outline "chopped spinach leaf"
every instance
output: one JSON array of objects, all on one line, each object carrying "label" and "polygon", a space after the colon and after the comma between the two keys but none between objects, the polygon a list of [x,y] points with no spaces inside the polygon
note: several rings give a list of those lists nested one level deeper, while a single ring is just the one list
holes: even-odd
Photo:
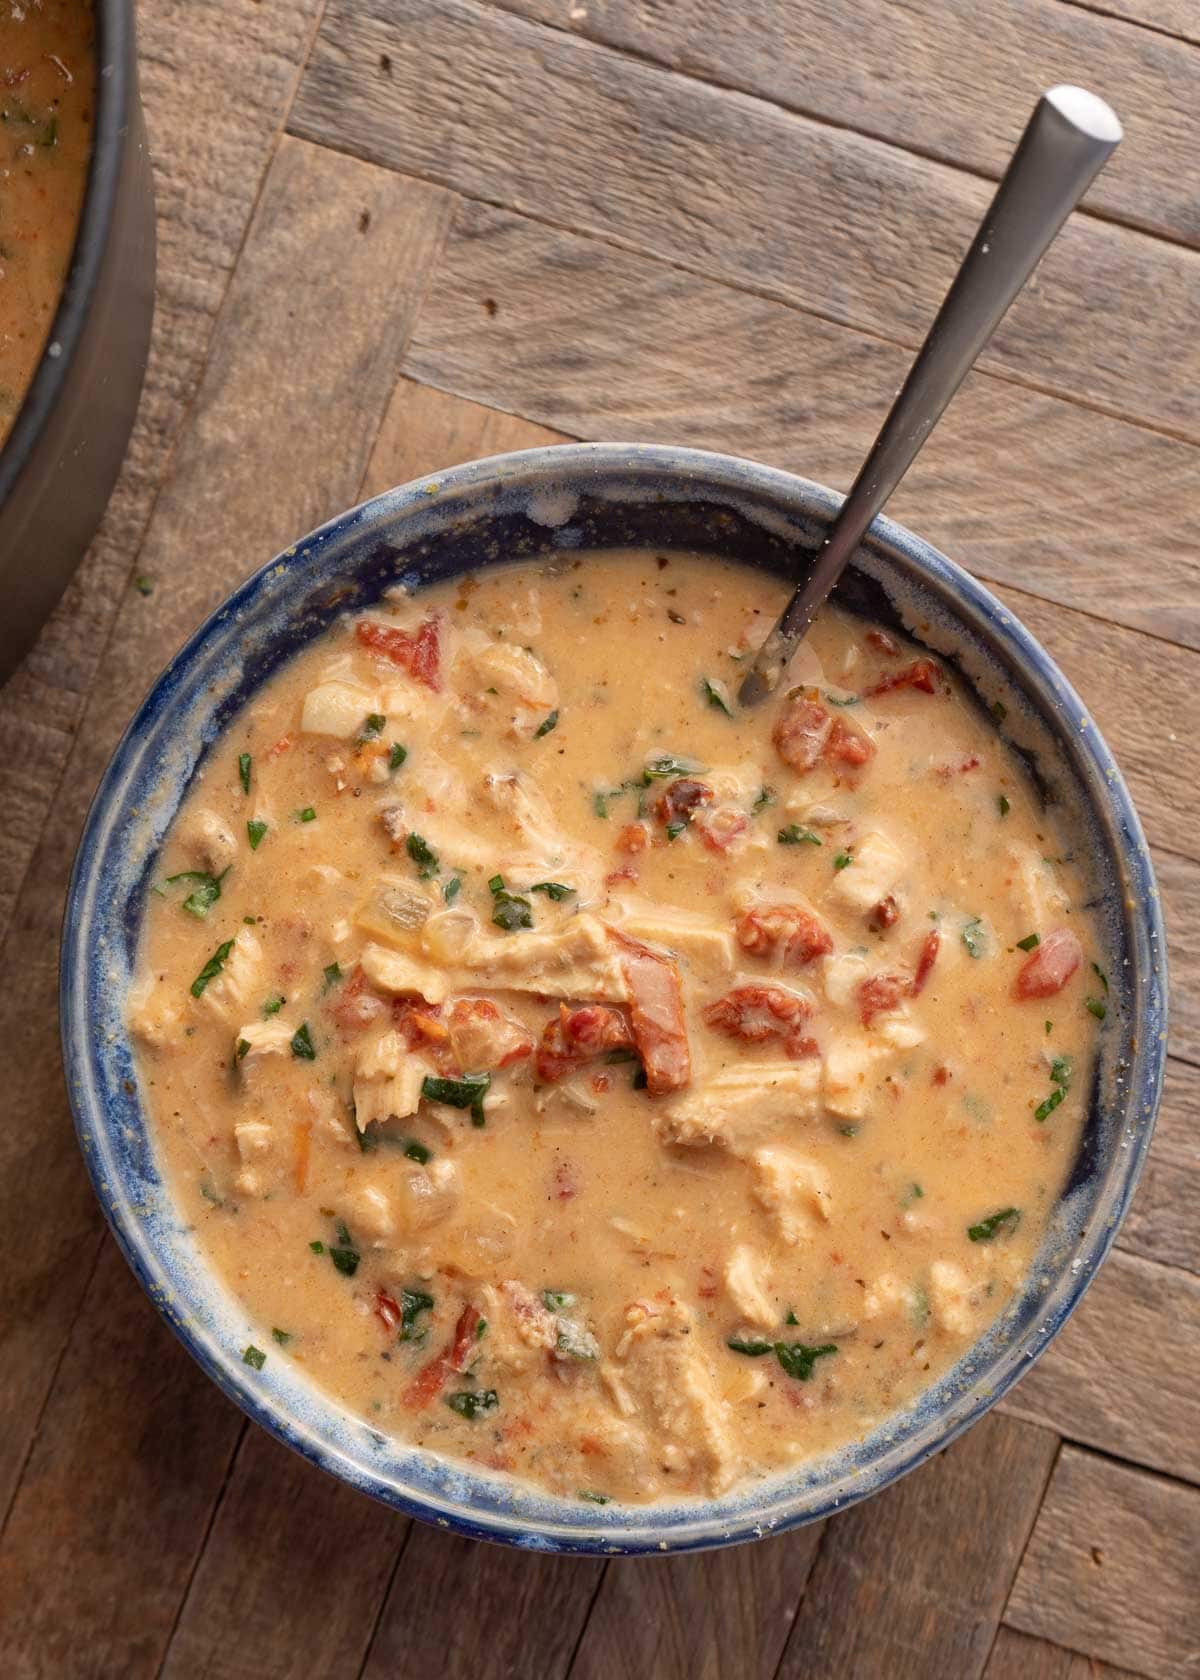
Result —
[{"label": "chopped spinach leaf", "polygon": [[695,761],[670,755],[661,755],[647,761],[642,773],[642,782],[647,785],[655,779],[671,779],[681,776],[693,775],[704,768]]},{"label": "chopped spinach leaf", "polygon": [[431,1158],[432,1152],[418,1140],[409,1138],[404,1145],[403,1152],[406,1157],[420,1164],[426,1164]]},{"label": "chopped spinach leaf", "polygon": [[856,694],[840,697],[836,696],[828,691],[824,691],[824,697],[827,703],[834,706],[843,708],[855,706],[861,703],[861,696]]},{"label": "chopped spinach leaf", "polygon": [[555,729],[559,720],[559,711],[556,707],[546,717],[534,732],[534,739],[540,739],[547,735]]},{"label": "chopped spinach leaf", "polygon": [[1053,1029],[1053,1022],[1050,1020],[1046,1020],[1044,1024],[1045,1028],[1045,1032],[1048,1037],[1051,1034]]},{"label": "chopped spinach leaf", "polygon": [[774,1351],[774,1343],[764,1339],[751,1339],[729,1338],[726,1345],[733,1351],[749,1357],[761,1357]]},{"label": "chopped spinach leaf", "polygon": [[775,1353],[786,1375],[799,1381],[807,1381],[812,1377],[815,1364],[819,1358],[835,1354],[838,1350],[836,1344],[825,1344],[818,1346],[808,1346],[800,1342],[790,1343],[776,1343]]},{"label": "chopped spinach leaf", "polygon": [[417,1321],[421,1314],[434,1311],[434,1298],[426,1292],[418,1290],[402,1289],[400,1298],[401,1316],[401,1328],[399,1338],[401,1342],[417,1341],[423,1339],[425,1332],[417,1330]]},{"label": "chopped spinach leaf", "polygon": [[316,1059],[316,1052],[312,1042],[308,1023],[304,1022],[295,1032],[290,1042],[291,1053],[295,1058],[311,1061]]},{"label": "chopped spinach leaf", "polygon": [[426,1076],[422,1083],[422,1095],[427,1099],[460,1109],[469,1109],[473,1125],[482,1127],[485,1122],[483,1099],[490,1087],[491,1077],[488,1072],[476,1074],[469,1074],[457,1079],[431,1076]]},{"label": "chopped spinach leaf", "polygon": [[997,806],[1000,817],[1004,817],[1008,815],[1011,809],[1011,803],[1005,795],[1002,794],[997,797]]},{"label": "chopped spinach leaf", "polygon": [[238,759],[238,770],[239,778],[243,792],[248,795],[250,791],[252,758],[249,753],[240,753]]},{"label": "chopped spinach leaf", "polygon": [[798,1318],[794,1311],[789,1309],[785,1319],[785,1324],[791,1326],[795,1326],[799,1324]]},{"label": "chopped spinach leaf", "polygon": [[1065,1098],[1066,1092],[1065,1088],[1061,1086],[1056,1086],[1045,1100],[1034,1111],[1035,1120],[1040,1122],[1046,1120],[1049,1116]]},{"label": "chopped spinach leaf", "polygon": [[978,1223],[967,1227],[967,1234],[970,1241],[975,1242],[992,1240],[1005,1225],[1014,1231],[1020,1220],[1020,1211],[1014,1207],[1009,1207],[993,1213]]},{"label": "chopped spinach leaf", "polygon": [[549,881],[534,884],[529,888],[530,892],[543,893],[554,902],[561,902],[575,893],[576,889],[562,883]]},{"label": "chopped spinach leaf", "polygon": [[1069,1087],[1073,1073],[1073,1063],[1069,1056],[1055,1057],[1051,1065],[1050,1075],[1052,1082],[1060,1086],[1065,1090]]},{"label": "chopped spinach leaf", "polygon": [[327,991],[342,979],[343,975],[339,963],[335,961],[326,966],[323,971],[324,986],[322,990]]},{"label": "chopped spinach leaf", "polygon": [[285,1001],[284,994],[276,993],[266,1000],[263,1006],[262,1011],[264,1018],[270,1018],[279,1012]]},{"label": "chopped spinach leaf", "polygon": [[558,1331],[555,1352],[561,1356],[581,1361],[593,1360],[599,1358],[600,1348],[594,1336],[583,1326],[570,1319],[560,1318],[558,1322]]},{"label": "chopped spinach leaf", "polygon": [[775,803],[775,790],[768,785],[764,785],[760,789],[752,804],[752,812],[756,813],[763,809]]},{"label": "chopped spinach leaf", "polygon": [[1023,951],[1030,951],[1039,945],[1040,941],[1040,936],[1034,932],[1017,941],[1016,948]]},{"label": "chopped spinach leaf", "polygon": [[240,1061],[247,1054],[251,1047],[250,1042],[244,1038],[239,1038],[236,1045],[235,1060]]},{"label": "chopped spinach leaf", "polygon": [[499,1404],[497,1391],[493,1389],[471,1391],[459,1391],[446,1396],[446,1404],[459,1415],[468,1420],[474,1420],[479,1414],[495,1410]]},{"label": "chopped spinach leaf", "polygon": [[315,808],[311,806],[307,806],[298,810],[295,815],[298,822],[302,824],[306,824],[316,820],[316,813]]},{"label": "chopped spinach leaf", "polygon": [[598,818],[607,819],[608,815],[608,799],[612,796],[602,791],[595,791],[593,795],[593,812]]},{"label": "chopped spinach leaf", "polygon": [[1093,971],[1099,979],[1106,995],[1109,993],[1109,981],[1104,971],[1093,961],[1090,965]]},{"label": "chopped spinach leaf", "polygon": [[272,1334],[273,1338],[278,1345],[285,1346],[291,1341],[293,1334],[279,1328],[272,1328]]},{"label": "chopped spinach leaf", "polygon": [[389,771],[394,771],[403,765],[407,757],[407,749],[399,743],[391,743],[388,759],[388,765]]},{"label": "chopped spinach leaf", "polygon": [[998,722],[1003,722],[1007,716],[1007,708],[1001,701],[997,700],[989,708],[992,716]]},{"label": "chopped spinach leaf", "polygon": [[261,1371],[266,1361],[266,1354],[261,1350],[252,1344],[244,1349],[242,1357],[243,1362],[255,1369]]},{"label": "chopped spinach leaf", "polygon": [[687,828],[687,821],[678,819],[670,821],[666,825],[665,831],[669,841],[673,841]]},{"label": "chopped spinach leaf", "polygon": [[977,916],[966,922],[961,931],[961,939],[968,952],[973,959],[978,959],[983,956],[986,945],[986,939],[981,918]]},{"label": "chopped spinach leaf", "polygon": [[533,928],[532,906],[529,899],[509,893],[505,887],[502,876],[496,875],[489,880],[488,885],[493,897],[492,923],[505,931]]},{"label": "chopped spinach leaf", "polygon": [[388,720],[384,714],[372,713],[366,716],[360,732],[360,740],[365,742],[376,738],[381,734]]},{"label": "chopped spinach leaf", "polygon": [[[796,823],[793,823],[777,831],[777,843],[784,845],[812,844],[822,845],[823,841],[815,832]],[[844,867],[844,865],[838,865],[835,859],[835,867]]]},{"label": "chopped spinach leaf", "polygon": [[329,1255],[338,1272],[348,1277],[355,1276],[361,1257],[354,1247],[347,1227],[343,1221],[337,1224],[337,1243],[329,1247]]},{"label": "chopped spinach leaf", "polygon": [[246,825],[249,842],[252,851],[256,851],[268,830],[268,824],[262,820],[249,820]]},{"label": "chopped spinach leaf", "polygon": [[166,878],[167,885],[183,881],[194,881],[198,885],[183,899],[181,909],[199,919],[206,918],[209,908],[221,897],[221,883],[229,869],[217,877],[202,871],[185,871]]},{"label": "chopped spinach leaf", "polygon": [[1088,997],[1085,1001],[1085,1006],[1092,1015],[1099,1021],[1104,1021],[1107,1013],[1106,1003],[1100,998]]},{"label": "chopped spinach leaf", "polygon": [[325,1251],[325,1246],[323,1242],[319,1240],[310,1241],[309,1247],[312,1252],[317,1255],[322,1255]]},{"label": "chopped spinach leaf", "polygon": [[151,596],[154,588],[154,579],[147,574],[138,574],[134,580],[134,586],[138,593],[145,597]]},{"label": "chopped spinach leaf", "polygon": [[705,676],[701,678],[700,685],[701,694],[706,699],[709,706],[719,710],[727,717],[733,717],[734,712],[724,691],[722,685],[715,683]]},{"label": "chopped spinach leaf", "polygon": [[406,851],[411,860],[418,865],[420,878],[427,879],[438,871],[438,859],[436,854],[421,835],[410,831],[406,839]]},{"label": "chopped spinach leaf", "polygon": [[583,1500],[598,1505],[607,1505],[610,1501],[610,1497],[588,1489],[580,1489],[578,1492],[578,1497]]},{"label": "chopped spinach leaf", "polygon": [[558,1291],[546,1289],[542,1291],[542,1299],[545,1306],[552,1312],[561,1312],[575,1305],[577,1298],[575,1294],[567,1291]]},{"label": "chopped spinach leaf", "polygon": [[853,857],[851,851],[842,851],[835,855],[833,862],[834,871],[839,871],[843,870],[853,862]]},{"label": "chopped spinach leaf", "polygon": [[231,939],[219,945],[190,985],[191,996],[198,998],[202,995],[210,981],[220,974],[235,942]]},{"label": "chopped spinach leaf", "polygon": [[444,902],[448,904],[453,902],[461,890],[463,882],[461,876],[455,876],[444,884],[442,890]]}]

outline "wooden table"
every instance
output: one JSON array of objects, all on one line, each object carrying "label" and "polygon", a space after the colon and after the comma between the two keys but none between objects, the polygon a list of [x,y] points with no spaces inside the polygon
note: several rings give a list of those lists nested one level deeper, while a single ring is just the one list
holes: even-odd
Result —
[{"label": "wooden table", "polygon": [[[1199,705],[1200,7],[1188,0],[532,0],[144,0],[141,46],[160,207],[160,286],[154,350],[136,433],[105,523],[65,602],[0,700],[0,1029],[7,1103],[0,1139],[0,1514],[0,1672],[2,1676],[334,1676],[888,1680],[894,1676],[1043,1680],[1200,1676],[1200,989]],[[1171,930],[1175,1008],[1168,1090],[1148,1171],[1117,1248],[1070,1328],[1003,1406],[945,1454],[884,1495],[820,1526],[731,1553],[658,1561],[539,1560],[406,1522],[326,1478],[242,1421],[158,1321],[109,1240],[74,1145],[60,1074],[55,1011],[56,940],[65,880],[89,794],[135,701],[166,656],[234,583],[290,539],[367,493],[462,459],[564,437],[674,440],[738,452],[847,485],[1039,88],[1069,78],[1112,97],[1128,137],[897,497],[893,511],[997,587],[1078,684],[1124,764],[1153,844]]]}]

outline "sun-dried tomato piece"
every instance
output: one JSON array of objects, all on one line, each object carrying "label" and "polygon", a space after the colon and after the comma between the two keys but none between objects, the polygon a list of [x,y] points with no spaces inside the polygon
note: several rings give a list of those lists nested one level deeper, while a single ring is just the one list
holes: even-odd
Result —
[{"label": "sun-dried tomato piece", "polygon": [[936,662],[928,658],[918,658],[900,669],[885,675],[863,693],[869,698],[903,688],[909,687],[931,694],[940,693],[945,686],[944,674]]},{"label": "sun-dried tomato piece", "polygon": [[356,637],[360,644],[374,654],[405,670],[415,679],[436,692],[440,689],[440,625],[436,615],[425,619],[415,632],[369,620],[360,621],[356,627]]},{"label": "sun-dried tomato piece", "polygon": [[868,925],[871,930],[878,932],[895,925],[900,915],[900,907],[894,894],[888,894],[875,905],[869,914]]},{"label": "sun-dried tomato piece", "polygon": [[801,775],[813,769],[821,757],[832,727],[830,712],[814,698],[814,694],[800,690],[789,695],[772,731],[772,740],[783,762]]},{"label": "sun-dried tomato piece", "polygon": [[824,756],[828,762],[859,767],[866,763],[875,755],[876,745],[864,728],[851,720],[843,717],[838,717],[833,720],[825,745]]},{"label": "sun-dried tomato piece", "polygon": [[689,820],[697,808],[712,801],[714,796],[712,788],[700,781],[690,778],[680,778],[670,783],[655,802],[655,812],[661,822],[666,823],[682,820]]},{"label": "sun-dried tomato piece", "polygon": [[750,827],[750,819],[746,813],[730,802],[701,812],[697,817],[694,825],[703,843],[709,850],[719,853],[727,852]]},{"label": "sun-dried tomato piece", "polygon": [[941,939],[937,930],[931,930],[923,940],[911,984],[911,995],[918,995],[923,989],[929,977],[939,952]]},{"label": "sun-dried tomato piece", "polygon": [[449,1029],[441,1019],[441,1005],[427,1003],[422,997],[394,997],[391,1002],[391,1011],[394,1025],[410,1050],[424,1049],[430,1046],[447,1046],[449,1041]]},{"label": "sun-dried tomato piece", "polygon": [[461,1068],[476,1070],[504,1068],[530,1055],[534,1049],[535,1038],[520,1021],[501,1010],[492,1000],[484,998],[459,998],[452,1004],[447,1019],[448,1036],[455,1060]]},{"label": "sun-dried tomato piece", "polygon": [[776,1038],[782,1040],[784,1052],[795,1059],[812,1053],[814,1041],[802,1032],[812,1013],[812,1005],[808,1000],[782,987],[768,984],[748,984],[735,988],[710,1004],[703,1010],[703,1020],[712,1028],[742,1042],[758,1044]]},{"label": "sun-dried tomato piece", "polygon": [[833,950],[833,940],[828,930],[815,914],[802,905],[794,903],[783,903],[750,909],[736,923],[735,933],[741,948],[753,955],[778,960],[782,968],[798,969]]},{"label": "sun-dried tomato piece", "polygon": [[558,1017],[547,1025],[536,1053],[535,1068],[538,1079],[551,1083],[576,1071],[597,1056],[616,1050],[634,1048],[634,1039],[628,1021],[619,1010],[603,1005],[586,1005],[573,1010],[561,1003]]},{"label": "sun-dried tomato piece", "polygon": [[866,641],[880,652],[890,657],[897,657],[901,650],[898,642],[887,632],[877,628],[872,628],[866,634]]},{"label": "sun-dried tomato piece", "polygon": [[691,1067],[679,972],[674,962],[614,929],[610,932],[621,948],[621,965],[630,995],[629,1013],[634,1045],[641,1059],[649,1092],[659,1094],[682,1088],[690,1081]]},{"label": "sun-dried tomato piece", "polygon": [[481,1316],[475,1307],[468,1305],[461,1311],[451,1344],[420,1370],[401,1396],[402,1404],[409,1410],[421,1410],[433,1401],[451,1376],[466,1369],[475,1346]]},{"label": "sun-dried tomato piece", "polygon": [[1049,934],[1028,956],[1017,975],[1013,995],[1022,1000],[1045,998],[1058,993],[1080,966],[1083,956],[1082,948],[1075,934],[1068,929],[1060,928]]},{"label": "sun-dried tomato piece", "polygon": [[399,1303],[384,1289],[380,1288],[376,1294],[374,1311],[389,1332],[402,1324],[402,1313]]},{"label": "sun-dried tomato piece", "polygon": [[342,1032],[358,1032],[383,1016],[388,1010],[388,1002],[370,987],[361,968],[357,967],[330,995],[325,1006],[328,1013]]},{"label": "sun-dried tomato piece", "polygon": [[615,843],[615,850],[628,854],[637,854],[647,849],[650,845],[651,833],[649,825],[641,820],[624,826],[618,834]]},{"label": "sun-dried tomato piece", "polygon": [[876,1015],[895,1009],[909,993],[910,983],[909,977],[893,972],[885,972],[870,977],[860,983],[857,994],[861,1021],[864,1027],[870,1026]]}]

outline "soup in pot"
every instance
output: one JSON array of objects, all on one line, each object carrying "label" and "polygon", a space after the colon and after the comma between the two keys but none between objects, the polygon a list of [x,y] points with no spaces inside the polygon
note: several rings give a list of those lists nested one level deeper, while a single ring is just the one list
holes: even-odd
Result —
[{"label": "soup in pot", "polygon": [[1064,833],[985,714],[938,661],[886,631],[829,608],[820,616],[777,698],[747,713],[733,699],[746,661],[783,604],[780,581],[709,557],[629,551],[487,570],[348,617],[268,681],[205,759],[165,840],[148,899],[130,1011],[143,1100],[178,1203],[245,1313],[247,1365],[292,1361],[381,1433],[591,1502],[709,1496],[859,1439],[956,1364],[1009,1303],[1031,1264],[1079,1143],[1106,988],[1084,879]]},{"label": "soup in pot", "polygon": [[90,158],[95,86],[93,12],[86,0],[0,0],[0,445],[11,428],[42,353],[56,311],[73,250]]}]

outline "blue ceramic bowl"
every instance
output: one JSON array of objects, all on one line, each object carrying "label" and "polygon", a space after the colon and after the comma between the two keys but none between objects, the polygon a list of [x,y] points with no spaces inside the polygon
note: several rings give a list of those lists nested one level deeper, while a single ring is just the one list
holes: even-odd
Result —
[{"label": "blue ceramic bowl", "polygon": [[616,544],[708,550],[792,578],[838,506],[833,493],[791,475],[720,455],[656,447],[589,445],[537,450],[474,463],[390,492],[334,520],[255,574],[200,628],[164,671],[136,713],[102,780],[79,847],[64,924],[60,1004],[67,1079],[81,1146],[104,1210],[136,1275],[187,1347],[226,1394],[280,1439],[351,1484],[413,1515],[468,1534],[541,1550],[606,1553],[675,1551],[737,1542],[817,1519],[879,1490],[947,1444],[998,1400],[1064,1324],[1106,1254],[1135,1187],[1159,1100],[1166,1027],[1165,953],[1157,893],[1143,834],[1118,769],[1081,702],[1045,653],[997,599],[919,537],[880,519],[838,592],[843,604],[914,636],[957,670],[1022,758],[1041,797],[1060,806],[1090,864],[1110,975],[1107,1024],[1080,1150],[1025,1288],[986,1336],[914,1404],[844,1451],[784,1475],[742,1484],[719,1499],[637,1507],[583,1505],[392,1442],[318,1390],[282,1355],[255,1372],[240,1356],[258,1329],[206,1264],[159,1171],[122,1015],[147,888],[158,848],[200,761],[234,715],[274,671],[342,613],[368,606],[397,581],[413,587],[508,560]]}]

